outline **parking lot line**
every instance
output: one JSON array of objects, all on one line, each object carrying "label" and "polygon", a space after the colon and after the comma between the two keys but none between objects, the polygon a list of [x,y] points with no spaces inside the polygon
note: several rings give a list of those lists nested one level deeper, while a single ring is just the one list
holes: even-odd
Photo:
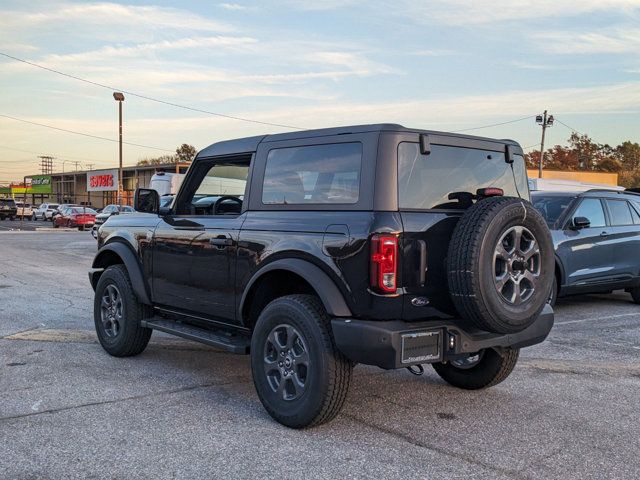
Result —
[{"label": "parking lot line", "polygon": [[632,316],[636,316],[640,317],[640,312],[636,313],[630,313],[614,315],[602,317],[597,317],[565,321],[559,322],[555,322],[555,325],[563,325],[596,321],[610,320],[618,318],[628,317]]}]

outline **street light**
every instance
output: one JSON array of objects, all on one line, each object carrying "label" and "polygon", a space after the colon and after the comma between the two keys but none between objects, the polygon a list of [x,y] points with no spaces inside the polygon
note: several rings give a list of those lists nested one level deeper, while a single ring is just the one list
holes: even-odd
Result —
[{"label": "street light", "polygon": [[118,205],[122,205],[123,183],[123,167],[122,144],[122,103],[125,98],[122,92],[114,92],[113,95],[114,99],[118,102],[119,108],[119,168],[118,191]]},{"label": "street light", "polygon": [[548,115],[546,109],[542,115],[536,115],[536,123],[542,126],[541,148],[541,152],[539,164],[539,178],[542,178],[543,163],[544,157],[544,150],[545,134],[546,128],[552,126],[554,121],[553,115]]}]

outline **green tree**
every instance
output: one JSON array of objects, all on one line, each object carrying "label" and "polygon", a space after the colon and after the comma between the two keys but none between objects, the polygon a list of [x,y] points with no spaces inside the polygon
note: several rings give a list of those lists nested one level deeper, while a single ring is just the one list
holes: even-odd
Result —
[{"label": "green tree", "polygon": [[191,145],[187,144],[183,144],[176,149],[176,156],[180,162],[191,162],[196,157],[197,151],[195,147]]}]

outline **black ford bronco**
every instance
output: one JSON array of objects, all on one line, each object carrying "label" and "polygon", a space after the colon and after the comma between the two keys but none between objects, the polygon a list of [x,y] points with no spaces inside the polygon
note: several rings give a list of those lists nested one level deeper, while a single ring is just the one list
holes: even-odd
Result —
[{"label": "black ford bronco", "polygon": [[336,416],[345,401],[354,364],[361,363],[388,369],[408,368],[418,374],[428,362],[442,379],[461,389],[481,389],[502,382],[513,370],[521,348],[543,342],[553,326],[553,311],[547,303],[554,273],[553,244],[544,219],[531,207],[522,150],[516,142],[412,129],[391,123],[315,130],[238,139],[216,143],[198,153],[170,207],[161,207],[156,190],[137,189],[134,208],[143,213],[111,217],[98,231],[98,250],[89,277],[95,291],[94,318],[99,341],[109,354],[122,357],[140,354],[155,329],[237,353],[251,355],[252,375],[259,398],[273,418],[285,425],[297,428],[320,424]]}]

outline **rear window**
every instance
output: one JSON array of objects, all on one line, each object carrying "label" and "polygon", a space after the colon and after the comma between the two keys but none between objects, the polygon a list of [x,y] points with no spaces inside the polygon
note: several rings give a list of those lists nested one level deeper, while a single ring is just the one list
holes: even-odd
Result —
[{"label": "rear window", "polygon": [[625,200],[613,200],[607,199],[606,201],[611,217],[611,226],[617,226],[632,225],[633,221],[631,211],[628,204]]},{"label": "rear window", "polygon": [[0,199],[0,205],[4,206],[8,206],[12,207],[16,205],[14,200],[12,199]]},{"label": "rear window", "polygon": [[358,202],[362,153],[362,143],[343,143],[322,145],[273,149],[268,154],[263,186],[262,203],[269,204],[353,204]]},{"label": "rear window", "polygon": [[[467,148],[436,145],[431,145],[431,154],[421,155],[418,143],[403,142],[398,145],[398,181],[399,205],[401,209],[433,209],[437,208],[456,209],[468,207],[472,202],[471,197],[478,189],[490,187],[501,188],[506,196],[518,196],[518,189],[521,196],[528,198],[527,176],[522,156],[516,154],[512,172],[510,164],[505,163],[505,152],[489,151]],[[514,181],[514,173],[518,188]]]}]

